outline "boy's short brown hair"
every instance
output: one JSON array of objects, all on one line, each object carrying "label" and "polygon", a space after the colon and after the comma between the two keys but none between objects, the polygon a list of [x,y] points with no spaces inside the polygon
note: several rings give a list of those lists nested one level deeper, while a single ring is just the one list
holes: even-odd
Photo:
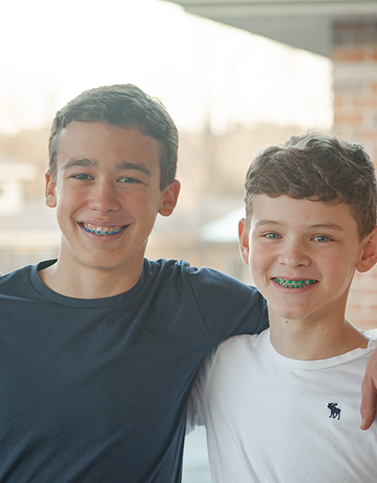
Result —
[{"label": "boy's short brown hair", "polygon": [[312,199],[316,201],[339,203],[343,202],[349,207],[358,227],[359,235],[361,239],[370,233],[377,223],[377,192],[375,172],[375,168],[367,153],[361,145],[356,143],[349,143],[334,136],[316,132],[309,133],[292,137],[281,145],[269,147],[258,154],[249,167],[245,181],[246,225],[249,229],[253,197],[258,194],[264,194],[270,197],[285,195],[295,199]]}]

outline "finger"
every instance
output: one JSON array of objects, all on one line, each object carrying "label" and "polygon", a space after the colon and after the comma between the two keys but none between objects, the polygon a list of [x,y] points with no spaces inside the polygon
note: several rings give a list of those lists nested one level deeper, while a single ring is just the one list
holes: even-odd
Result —
[{"label": "finger", "polygon": [[362,398],[360,411],[362,419],[361,429],[365,430],[369,429],[373,422],[375,418],[376,412],[377,396],[376,389],[372,381],[368,379],[364,379],[362,386]]}]

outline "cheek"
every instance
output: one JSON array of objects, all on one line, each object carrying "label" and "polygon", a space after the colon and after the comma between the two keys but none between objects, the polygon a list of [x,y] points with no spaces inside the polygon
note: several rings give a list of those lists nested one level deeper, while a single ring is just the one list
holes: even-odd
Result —
[{"label": "cheek", "polygon": [[321,258],[321,260],[317,260],[317,267],[324,277],[328,282],[328,287],[330,291],[343,292],[352,281],[353,276],[355,272],[355,260],[349,258],[349,251],[336,250],[338,251],[333,251],[326,256]]},{"label": "cheek", "polygon": [[56,196],[56,202],[57,216],[61,218],[64,217],[70,217],[82,210],[87,206],[88,199],[88,195],[87,190],[83,189],[73,189],[66,186],[61,186],[63,187],[57,189]]},{"label": "cheek", "polygon": [[257,245],[251,245],[250,248],[249,259],[249,263],[250,273],[252,274],[253,278],[257,278],[261,276],[268,269],[271,264],[273,260],[272,250],[267,250]]},{"label": "cheek", "polygon": [[146,215],[156,216],[161,204],[162,200],[162,194],[159,192],[142,191],[131,197],[127,197],[124,201],[124,205],[134,212]]}]

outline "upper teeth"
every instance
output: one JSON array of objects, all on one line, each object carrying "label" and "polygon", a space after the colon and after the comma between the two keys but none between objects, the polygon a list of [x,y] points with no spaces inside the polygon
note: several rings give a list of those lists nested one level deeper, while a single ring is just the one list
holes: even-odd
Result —
[{"label": "upper teeth", "polygon": [[112,235],[117,234],[121,231],[123,227],[121,226],[104,227],[98,226],[93,225],[88,223],[89,224],[83,224],[83,228],[88,232],[90,233],[94,233],[101,236],[108,235]]},{"label": "upper teeth", "polygon": [[316,280],[305,279],[303,280],[295,280],[279,278],[275,278],[274,280],[281,286],[285,287],[286,288],[301,288],[301,287],[316,283]]}]

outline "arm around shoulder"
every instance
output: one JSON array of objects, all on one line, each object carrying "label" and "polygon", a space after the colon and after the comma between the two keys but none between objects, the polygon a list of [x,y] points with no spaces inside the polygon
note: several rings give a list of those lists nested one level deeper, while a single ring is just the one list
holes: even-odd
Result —
[{"label": "arm around shoulder", "polygon": [[231,336],[246,333],[252,334],[259,333],[268,327],[268,319],[266,301],[256,288],[245,284],[231,277],[211,269],[204,267],[193,273],[191,278],[191,282],[195,295],[206,325],[215,345],[224,339]]},{"label": "arm around shoulder", "polygon": [[[376,345],[368,361],[366,372],[362,385],[362,397],[361,408],[360,410],[362,419],[361,430],[368,430],[374,421],[376,413],[377,395],[377,347]],[[377,330],[376,330],[366,332],[367,335],[377,338]]]}]

